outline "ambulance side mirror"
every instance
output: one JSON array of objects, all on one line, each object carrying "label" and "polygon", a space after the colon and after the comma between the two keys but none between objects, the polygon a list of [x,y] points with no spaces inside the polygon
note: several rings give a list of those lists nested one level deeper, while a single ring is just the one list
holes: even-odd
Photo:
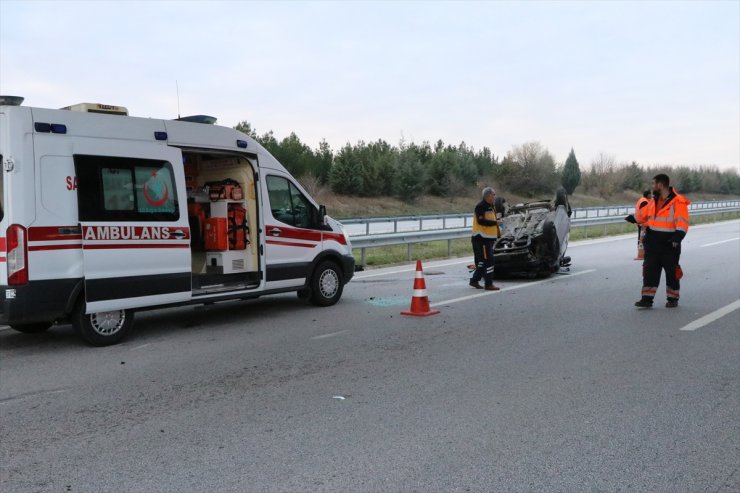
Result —
[{"label": "ambulance side mirror", "polygon": [[325,223],[325,218],[327,214],[326,207],[323,205],[319,205],[319,223],[322,225],[326,224]]}]

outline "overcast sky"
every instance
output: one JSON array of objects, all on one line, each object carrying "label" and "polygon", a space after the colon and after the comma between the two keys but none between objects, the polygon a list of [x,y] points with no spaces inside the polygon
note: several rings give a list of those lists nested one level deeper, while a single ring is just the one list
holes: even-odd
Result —
[{"label": "overcast sky", "polygon": [[261,133],[272,129],[279,139],[293,131],[313,148],[324,138],[336,149],[349,141],[384,139],[390,142],[435,140],[489,147],[497,155],[503,155],[515,145],[537,139],[562,162],[572,146],[582,166],[587,166],[600,152],[643,164],[715,165],[738,169],[740,155],[740,1],[700,2],[309,2],[93,1],[85,2],[0,0],[0,94],[21,95],[29,106],[60,107],[80,102],[98,102],[127,106],[131,115],[172,119],[178,112],[175,80],[179,82],[181,115],[210,114],[229,127],[246,119]]}]

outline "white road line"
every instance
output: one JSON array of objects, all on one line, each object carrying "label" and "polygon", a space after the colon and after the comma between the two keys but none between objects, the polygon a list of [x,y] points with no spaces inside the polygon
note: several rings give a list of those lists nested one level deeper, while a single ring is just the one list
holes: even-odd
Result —
[{"label": "white road line", "polygon": [[349,329],[345,329],[347,330],[343,330],[331,333],[321,335],[310,338],[315,340],[327,338],[339,335],[344,333],[349,332]]},{"label": "white road line", "polygon": [[132,348],[129,350],[137,350],[145,347],[150,345],[152,343],[146,343]]},{"label": "white road line", "polygon": [[700,247],[707,247],[721,244],[729,242],[734,241],[740,240],[740,237],[736,237],[734,238],[733,238],[716,242],[700,245]]},{"label": "white road line", "polygon": [[[411,272],[415,271],[415,262],[413,267],[399,269],[391,271],[385,271],[377,273],[364,274],[354,276],[354,279],[358,279],[358,280],[367,278],[388,275],[390,275],[407,272]],[[425,269],[432,269],[436,268],[467,263],[471,263],[473,261],[471,256],[471,258],[458,259],[458,260],[451,262],[439,264],[430,264],[426,265]]]},{"label": "white road line", "polygon": [[429,305],[433,307],[451,304],[494,294],[538,285],[559,280],[560,279],[565,279],[597,271],[594,269],[590,269],[558,277],[527,283],[520,284],[504,288],[498,291],[487,291],[449,300],[436,302]]},{"label": "white road line", "polygon": [[694,331],[709,324],[734,311],[740,309],[740,299],[739,299],[694,321],[685,326],[680,329],[682,331]]}]

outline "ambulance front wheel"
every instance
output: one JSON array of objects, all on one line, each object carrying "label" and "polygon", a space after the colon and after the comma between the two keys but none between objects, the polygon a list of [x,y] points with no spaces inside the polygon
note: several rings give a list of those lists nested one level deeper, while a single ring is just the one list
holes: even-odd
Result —
[{"label": "ambulance front wheel", "polygon": [[106,346],[115,344],[123,340],[131,329],[133,325],[134,313],[132,310],[118,310],[85,314],[85,305],[84,300],[80,300],[73,315],[72,320],[73,327],[84,340],[91,345],[96,346]]},{"label": "ambulance front wheel", "polygon": [[45,331],[49,329],[53,324],[49,322],[39,322],[41,323],[17,324],[11,324],[10,327],[15,330],[19,332],[30,334],[40,333]]},{"label": "ambulance front wheel", "polygon": [[311,302],[316,305],[321,306],[329,306],[338,302],[342,294],[343,289],[341,268],[335,263],[330,261],[325,261],[318,265],[312,277],[310,286],[311,292]]}]

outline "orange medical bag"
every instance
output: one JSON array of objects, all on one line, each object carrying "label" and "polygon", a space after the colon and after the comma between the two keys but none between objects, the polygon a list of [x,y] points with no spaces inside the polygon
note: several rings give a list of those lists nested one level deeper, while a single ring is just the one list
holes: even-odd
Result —
[{"label": "orange medical bag", "polygon": [[248,229],[246,217],[246,210],[242,205],[236,204],[229,204],[228,209],[229,233],[228,232],[229,242],[229,248],[232,250],[241,250],[246,249],[248,242],[247,233],[248,235]]},{"label": "orange medical bag", "polygon": [[214,217],[206,219],[205,230],[205,244],[206,250],[212,250],[223,251],[228,250],[228,227],[227,218],[219,217]]}]

